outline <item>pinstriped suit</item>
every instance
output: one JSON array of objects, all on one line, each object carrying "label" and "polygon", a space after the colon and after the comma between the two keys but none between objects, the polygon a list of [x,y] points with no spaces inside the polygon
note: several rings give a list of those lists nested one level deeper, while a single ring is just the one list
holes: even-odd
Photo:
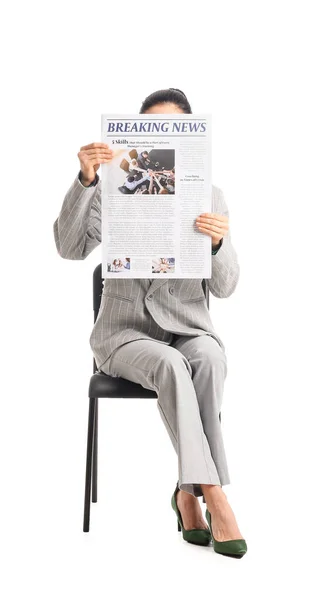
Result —
[{"label": "pinstriped suit", "polygon": [[[227,371],[225,346],[214,329],[207,306],[200,279],[109,279],[104,282],[99,313],[89,340],[98,368],[108,374],[125,377],[157,391],[159,410],[179,459],[179,483],[181,488],[196,495],[203,495],[199,483],[216,483],[222,485],[230,483],[218,413],[221,407],[224,381]],[[101,181],[97,175],[96,184],[87,188],[83,186],[77,176],[66,193],[59,216],[54,223],[54,236],[58,253],[65,259],[81,260],[87,257],[93,249],[101,243]],[[235,289],[239,276],[239,266],[237,256],[228,231],[217,254],[212,257],[212,277],[206,281],[211,293],[217,297],[228,297]],[[221,189],[212,186],[212,212],[228,215],[228,210]]]}]

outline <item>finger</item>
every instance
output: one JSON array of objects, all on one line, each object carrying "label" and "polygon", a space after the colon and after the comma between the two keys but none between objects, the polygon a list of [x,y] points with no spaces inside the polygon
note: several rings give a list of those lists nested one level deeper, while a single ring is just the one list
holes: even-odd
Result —
[{"label": "finger", "polygon": [[202,227],[198,227],[199,232],[209,234],[207,235],[211,235],[211,233],[209,229]]},{"label": "finger", "polygon": [[91,148],[93,149],[81,150],[81,152],[88,154],[113,154],[113,150],[109,148],[99,149],[101,148]]},{"label": "finger", "polygon": [[98,164],[111,162],[112,159],[107,158],[103,158],[95,157],[97,158],[86,161],[80,161],[84,163],[90,162],[89,163],[93,165],[94,165]]},{"label": "finger", "polygon": [[228,217],[219,213],[203,213],[198,216],[201,217],[202,217],[214,219],[218,220],[222,222],[228,222]]},{"label": "finger", "polygon": [[203,217],[199,217],[196,221],[205,224],[213,224],[216,226],[224,228],[226,230],[230,229],[229,228],[228,222],[224,222],[220,220],[212,218],[212,219],[207,218]]},{"label": "finger", "polygon": [[113,157],[110,155],[104,154],[100,154],[88,155],[84,153],[79,153],[78,156],[81,161],[89,161],[110,159]]},{"label": "finger", "polygon": [[221,234],[223,236],[225,235],[226,231],[223,230],[223,228],[211,225],[198,225],[198,229],[200,230],[202,229],[215,234],[217,235]]},{"label": "finger", "polygon": [[216,223],[222,226],[223,227],[228,227],[228,219],[226,218],[225,220],[221,219],[219,219],[216,217],[204,217],[200,216],[196,218],[199,221],[203,221],[203,223]]},{"label": "finger", "polygon": [[94,156],[99,156],[102,158],[108,158],[113,157],[113,152],[109,151],[104,151],[104,152],[92,150],[88,151],[81,151],[77,154],[79,158],[85,156],[89,158],[96,157]]},{"label": "finger", "polygon": [[107,163],[111,161],[113,157],[96,155],[94,156],[88,156],[84,154],[83,155],[79,155],[79,160],[81,164],[86,165],[93,165]]},{"label": "finger", "polygon": [[80,150],[86,150],[94,148],[100,148],[104,149],[105,148],[109,148],[108,144],[107,144],[100,142],[95,142],[97,143],[92,143],[81,147]]}]

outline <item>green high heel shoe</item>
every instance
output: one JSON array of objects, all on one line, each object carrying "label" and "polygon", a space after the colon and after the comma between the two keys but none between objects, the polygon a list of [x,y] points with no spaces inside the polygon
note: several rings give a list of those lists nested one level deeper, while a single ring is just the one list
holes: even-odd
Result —
[{"label": "green high heel shoe", "polygon": [[176,487],[171,499],[171,504],[173,509],[176,513],[177,517],[177,521],[178,531],[182,531],[182,535],[184,540],[190,543],[201,545],[205,546],[209,544],[211,540],[211,535],[209,529],[202,529],[198,528],[194,529],[186,530],[183,525],[182,517],[177,505],[176,498],[177,493],[179,490],[178,481]]},{"label": "green high heel shoe", "polygon": [[223,541],[221,542],[215,539],[212,531],[211,522],[211,515],[207,508],[205,514],[207,521],[209,525],[211,537],[213,542],[214,551],[221,554],[232,557],[237,558],[241,558],[247,551],[247,547],[246,540],[242,538],[240,539]]}]

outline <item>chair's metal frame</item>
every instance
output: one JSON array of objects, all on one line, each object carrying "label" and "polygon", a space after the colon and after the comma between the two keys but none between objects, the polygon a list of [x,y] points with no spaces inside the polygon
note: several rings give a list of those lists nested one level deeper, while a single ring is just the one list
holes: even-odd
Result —
[{"label": "chair's metal frame", "polygon": [[[91,487],[92,489],[92,502],[97,503],[97,483],[98,461],[98,398],[91,396],[90,390],[92,389],[91,382],[94,377],[108,377],[98,369],[94,357],[93,360],[93,375],[90,382],[89,397],[88,429],[87,434],[86,468],[85,483],[84,508],[83,531],[88,533],[90,526]],[[94,322],[95,323],[99,311],[103,286],[102,269],[101,262],[95,269],[93,275],[93,300]],[[209,309],[209,291],[203,278],[202,284],[203,290],[206,297],[207,306]],[[148,389],[148,397],[157,397],[156,393]],[[135,398],[135,388],[136,384],[130,382],[130,385],[133,390],[133,395]],[[139,384],[139,387],[142,391],[141,396],[144,397],[144,389]],[[204,495],[203,502],[205,502]]]}]

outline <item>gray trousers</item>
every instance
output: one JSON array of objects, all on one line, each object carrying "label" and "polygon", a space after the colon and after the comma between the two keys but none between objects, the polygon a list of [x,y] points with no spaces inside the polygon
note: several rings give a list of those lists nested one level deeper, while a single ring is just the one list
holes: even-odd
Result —
[{"label": "gray trousers", "polygon": [[174,336],[170,346],[155,340],[137,340],[129,342],[115,350],[108,360],[102,366],[102,371],[108,375],[121,377],[140,384],[145,388],[155,390],[158,396],[157,403],[160,414],[178,457],[178,484],[181,489],[196,496],[202,496],[201,483],[223,485],[230,483],[219,415],[222,403],[224,383],[227,373],[227,361],[225,353],[216,340],[209,335],[195,336]]}]

